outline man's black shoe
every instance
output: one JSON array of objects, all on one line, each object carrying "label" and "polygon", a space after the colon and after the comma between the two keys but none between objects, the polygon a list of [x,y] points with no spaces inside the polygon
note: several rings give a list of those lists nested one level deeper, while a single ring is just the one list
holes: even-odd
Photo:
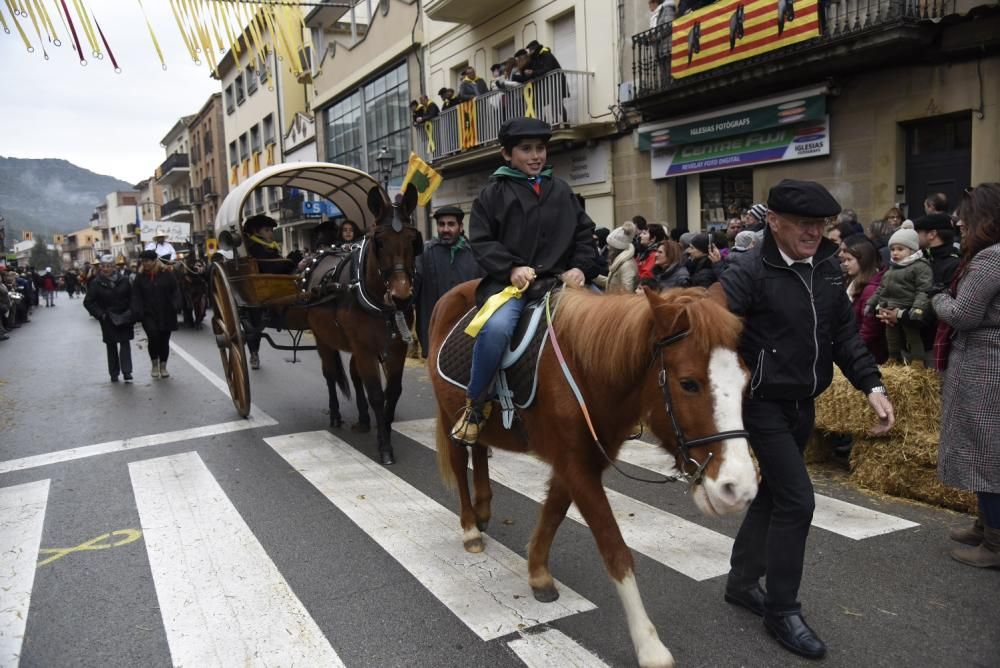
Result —
[{"label": "man's black shoe", "polygon": [[764,619],[764,625],[768,632],[782,645],[791,652],[807,658],[816,659],[822,658],[826,653],[826,645],[807,624],[800,613],[783,615],[765,614]]},{"label": "man's black shoe", "polygon": [[740,606],[759,616],[764,616],[765,612],[765,592],[758,582],[748,588],[738,588],[727,586],[725,591],[724,600],[728,603]]}]

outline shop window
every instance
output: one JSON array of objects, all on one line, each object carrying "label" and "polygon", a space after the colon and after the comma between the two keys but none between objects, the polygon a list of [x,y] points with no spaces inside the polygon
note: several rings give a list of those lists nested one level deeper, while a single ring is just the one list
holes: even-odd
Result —
[{"label": "shop window", "polygon": [[738,169],[701,174],[700,179],[701,213],[702,229],[713,230],[724,227],[729,218],[738,217],[753,204],[753,169]]}]

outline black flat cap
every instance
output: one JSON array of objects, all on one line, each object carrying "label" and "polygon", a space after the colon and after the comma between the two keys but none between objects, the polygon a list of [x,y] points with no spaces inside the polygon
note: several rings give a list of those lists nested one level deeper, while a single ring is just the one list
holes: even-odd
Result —
[{"label": "black flat cap", "polygon": [[277,222],[269,216],[261,214],[257,214],[247,219],[244,223],[244,230],[251,232],[266,226],[275,227],[277,226]]},{"label": "black flat cap", "polygon": [[944,213],[932,213],[921,217],[913,221],[914,229],[918,231],[943,230],[951,230],[953,228],[950,216]]},{"label": "black flat cap", "polygon": [[433,217],[437,220],[444,216],[453,216],[457,218],[460,223],[464,221],[464,213],[461,208],[452,205],[448,205],[439,208],[433,213]]},{"label": "black flat cap", "polygon": [[533,40],[526,44],[525,48],[529,50],[535,49],[536,50],[541,48],[541,44],[536,40]]},{"label": "black flat cap", "polygon": [[444,97],[447,93],[450,90],[444,86],[443,88],[439,89],[438,94],[439,97]]},{"label": "black flat cap", "polygon": [[550,140],[552,133],[551,127],[548,123],[536,118],[518,117],[507,120],[501,127],[499,133],[499,142],[503,145],[510,140],[526,138],[541,138],[546,141]]},{"label": "black flat cap", "polygon": [[784,179],[770,190],[767,201],[767,208],[778,213],[788,214],[812,218],[826,218],[835,216],[841,212],[841,207],[828,190],[820,184],[815,182]]},{"label": "black flat cap", "polygon": [[143,250],[138,256],[140,260],[154,260],[158,259],[155,250]]}]

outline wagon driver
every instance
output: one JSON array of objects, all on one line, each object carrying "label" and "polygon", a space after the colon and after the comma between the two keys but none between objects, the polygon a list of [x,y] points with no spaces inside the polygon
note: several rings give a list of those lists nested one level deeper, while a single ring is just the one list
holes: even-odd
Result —
[{"label": "wagon driver", "polygon": [[[295,273],[295,263],[282,257],[280,246],[274,239],[274,231],[278,223],[267,215],[253,215],[244,222],[243,227],[248,255],[258,260],[258,271],[262,273],[283,274]],[[262,309],[249,309],[248,318],[252,326],[246,333],[246,340],[250,353],[250,367],[255,370],[260,368],[259,352],[262,332],[264,326]]]},{"label": "wagon driver", "polygon": [[566,183],[553,175],[551,167],[546,164],[548,142],[552,134],[549,124],[534,118],[513,118],[502,124],[499,135],[502,156],[507,164],[497,169],[473,203],[469,239],[473,254],[486,275],[476,290],[476,305],[481,308],[490,297],[511,286],[523,289],[525,294],[519,299],[509,299],[491,316],[479,332],[473,350],[472,368],[465,409],[452,430],[452,437],[468,446],[477,443],[481,425],[489,415],[490,387],[526,302],[540,297],[560,280],[567,286],[580,287],[597,276],[597,256],[592,240],[595,227]]},{"label": "wagon driver", "polygon": [[[824,224],[842,209],[832,195],[819,183],[785,179],[770,190],[764,241],[745,253],[742,262],[732,264],[720,277],[731,311],[745,320],[739,352],[751,375],[748,397],[743,402],[743,418],[762,476],[758,494],[748,510],[734,544],[724,600],[764,617],[765,628],[789,651],[810,658],[820,658],[826,654],[826,645],[804,620],[798,596],[806,544],[815,505],[813,488],[802,455],[815,421],[814,399],[831,384],[834,362],[856,389],[866,394],[869,404],[880,419],[872,433],[884,434],[894,425],[894,413],[877,365],[859,335],[843,282],[836,244],[823,237]],[[766,577],[766,591],[759,583]]]},{"label": "wagon driver", "polygon": [[154,235],[153,241],[148,243],[144,250],[150,250],[154,251],[157,257],[169,262],[175,261],[177,257],[177,253],[172,244],[167,241],[168,236],[165,230],[159,228]]}]

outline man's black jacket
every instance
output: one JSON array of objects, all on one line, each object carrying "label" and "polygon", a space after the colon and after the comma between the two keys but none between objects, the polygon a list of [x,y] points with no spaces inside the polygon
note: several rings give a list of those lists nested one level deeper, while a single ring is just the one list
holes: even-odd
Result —
[{"label": "man's black jacket", "polygon": [[774,238],[768,229],[761,244],[747,252],[740,262],[732,263],[720,277],[731,311],[744,318],[744,329],[740,346],[740,354],[751,373],[750,394],[752,398],[775,400],[798,400],[819,396],[832,381],[832,366],[835,362],[854,386],[867,394],[874,387],[881,385],[881,378],[876,362],[860,338],[837,256],[838,246],[824,238],[810,266],[789,267],[781,256]]},{"label": "man's black jacket", "polygon": [[477,263],[468,244],[458,249],[443,243],[438,238],[425,243],[423,253],[416,258],[414,282],[413,287],[417,314],[416,329],[424,357],[429,349],[428,331],[433,309],[438,300],[450,289],[461,283],[481,277],[484,273]]}]

